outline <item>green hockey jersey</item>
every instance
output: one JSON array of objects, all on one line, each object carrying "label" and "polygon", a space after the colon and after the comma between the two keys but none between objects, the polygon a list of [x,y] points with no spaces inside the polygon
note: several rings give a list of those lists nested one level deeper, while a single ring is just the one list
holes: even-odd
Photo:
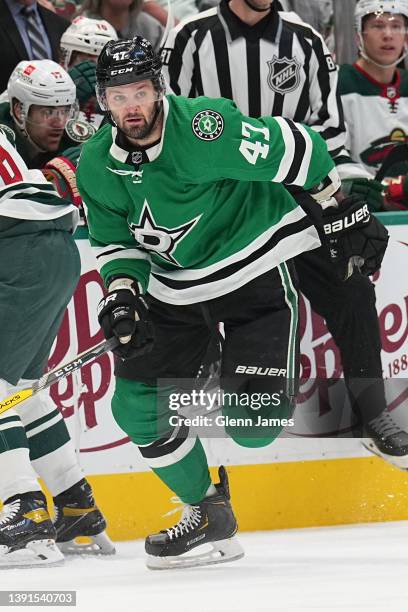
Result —
[{"label": "green hockey jersey", "polygon": [[78,187],[86,207],[90,238],[105,284],[114,276],[123,275],[137,279],[144,290],[163,302],[182,305],[214,298],[234,290],[286,260],[321,245],[316,229],[282,184],[295,185],[308,189],[316,186],[329,175],[338,178],[324,140],[313,130],[285,119],[268,117],[257,119],[245,117],[230,100],[201,97],[193,99],[168,95],[163,101],[164,121],[162,137],[159,143],[144,150],[129,147],[122,134],[110,126],[105,126],[83,146],[77,174]]},{"label": "green hockey jersey", "polygon": [[[344,65],[340,67],[339,80],[339,92],[341,96],[348,133],[348,139],[347,146],[354,161],[362,163],[369,174],[373,177],[390,151],[395,145],[408,142],[408,70],[396,70],[393,82],[389,84],[383,84],[376,81],[361,68],[357,65]],[[396,168],[396,174],[402,171]]]}]

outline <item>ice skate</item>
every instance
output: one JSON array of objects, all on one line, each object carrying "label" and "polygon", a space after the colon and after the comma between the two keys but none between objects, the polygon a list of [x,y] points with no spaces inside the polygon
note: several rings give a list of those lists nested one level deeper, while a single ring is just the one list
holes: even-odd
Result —
[{"label": "ice skate", "polygon": [[[230,502],[228,479],[225,469],[222,465],[219,470],[220,483],[216,485],[217,493],[203,500],[197,504],[184,506],[182,516],[179,522],[171,528],[161,531],[146,538],[145,549],[148,555],[146,566],[151,569],[167,569],[203,566],[237,560],[244,556],[244,552],[235,535],[237,531],[237,523]],[[192,550],[199,547],[196,554],[189,554]]]},{"label": "ice skate", "polygon": [[96,505],[89,482],[83,479],[67,491],[62,493],[54,498],[55,515],[54,524],[57,534],[57,543],[60,550],[65,554],[94,554],[109,555],[115,553],[115,547],[105,532],[106,522],[102,514]]},{"label": "ice skate", "polygon": [[404,470],[408,470],[408,433],[400,428],[394,420],[388,410],[386,409],[377,417],[364,426],[364,432],[366,437],[361,440],[362,444],[370,451],[380,457],[399,468]]},{"label": "ice skate", "polygon": [[59,565],[63,563],[64,558],[56,544],[56,532],[47,510],[46,500],[43,492],[29,492],[11,497],[6,501],[0,516],[0,569],[19,567],[46,566]]}]

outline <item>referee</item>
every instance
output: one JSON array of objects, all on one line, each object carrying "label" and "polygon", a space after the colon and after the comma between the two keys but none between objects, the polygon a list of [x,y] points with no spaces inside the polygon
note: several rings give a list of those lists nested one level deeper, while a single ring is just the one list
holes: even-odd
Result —
[{"label": "referee", "polygon": [[[337,67],[321,36],[294,13],[279,12],[278,2],[266,0],[222,0],[218,6],[184,20],[170,32],[162,52],[165,73],[173,93],[191,97],[202,96],[232,98],[243,113],[253,117],[264,115],[283,116],[311,126],[325,138],[329,152],[339,163],[344,161],[346,134],[341,103],[337,95]],[[364,435],[370,439],[370,449],[399,467],[408,467],[408,436],[398,428],[387,411],[381,361],[381,344],[374,287],[369,278],[356,272],[345,282],[337,280],[325,246],[296,257],[295,261],[301,290],[311,303],[313,310],[323,317],[340,351],[345,379],[352,407],[363,423]],[[351,169],[350,164],[341,163],[342,176]]]}]

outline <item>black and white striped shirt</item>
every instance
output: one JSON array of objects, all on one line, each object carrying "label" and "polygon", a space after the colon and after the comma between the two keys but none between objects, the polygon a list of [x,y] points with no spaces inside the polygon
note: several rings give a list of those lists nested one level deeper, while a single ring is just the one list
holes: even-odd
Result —
[{"label": "black and white striped shirt", "polygon": [[165,74],[174,93],[190,97],[203,96],[232,98],[243,113],[253,117],[265,115],[281,116],[305,123],[320,133],[325,138],[330,154],[335,158],[344,147],[346,136],[342,108],[337,95],[337,68],[321,36],[293,13],[278,12],[273,3],[271,12],[254,26],[249,26],[243,22],[229,9],[227,0],[221,0],[220,5],[184,20],[170,32],[162,52]]}]

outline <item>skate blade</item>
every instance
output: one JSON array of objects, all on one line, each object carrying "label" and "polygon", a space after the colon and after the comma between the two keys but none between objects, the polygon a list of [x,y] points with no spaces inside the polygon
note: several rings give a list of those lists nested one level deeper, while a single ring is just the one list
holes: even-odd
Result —
[{"label": "skate blade", "polygon": [[383,459],[389,463],[402,470],[408,471],[408,455],[399,456],[389,455],[380,451],[374,442],[369,438],[362,438],[361,441],[362,445],[368,450],[377,456]]},{"label": "skate blade", "polygon": [[211,546],[211,550],[200,554],[192,555],[188,553],[183,555],[171,557],[158,557],[147,554],[146,565],[150,570],[161,570],[199,567],[234,561],[242,558],[245,554],[243,549],[235,536],[231,538],[209,543]]},{"label": "skate blade", "polygon": [[57,543],[59,550],[65,555],[112,555],[116,553],[116,550],[113,544],[105,532],[100,533],[100,534],[92,536],[85,536],[76,538],[70,541]]},{"label": "skate blade", "polygon": [[46,540],[36,540],[28,543],[25,548],[17,550],[12,552],[8,552],[9,548],[5,546],[0,546],[0,569],[5,569],[44,566],[42,567],[61,566],[64,562],[64,557],[52,538]]}]

